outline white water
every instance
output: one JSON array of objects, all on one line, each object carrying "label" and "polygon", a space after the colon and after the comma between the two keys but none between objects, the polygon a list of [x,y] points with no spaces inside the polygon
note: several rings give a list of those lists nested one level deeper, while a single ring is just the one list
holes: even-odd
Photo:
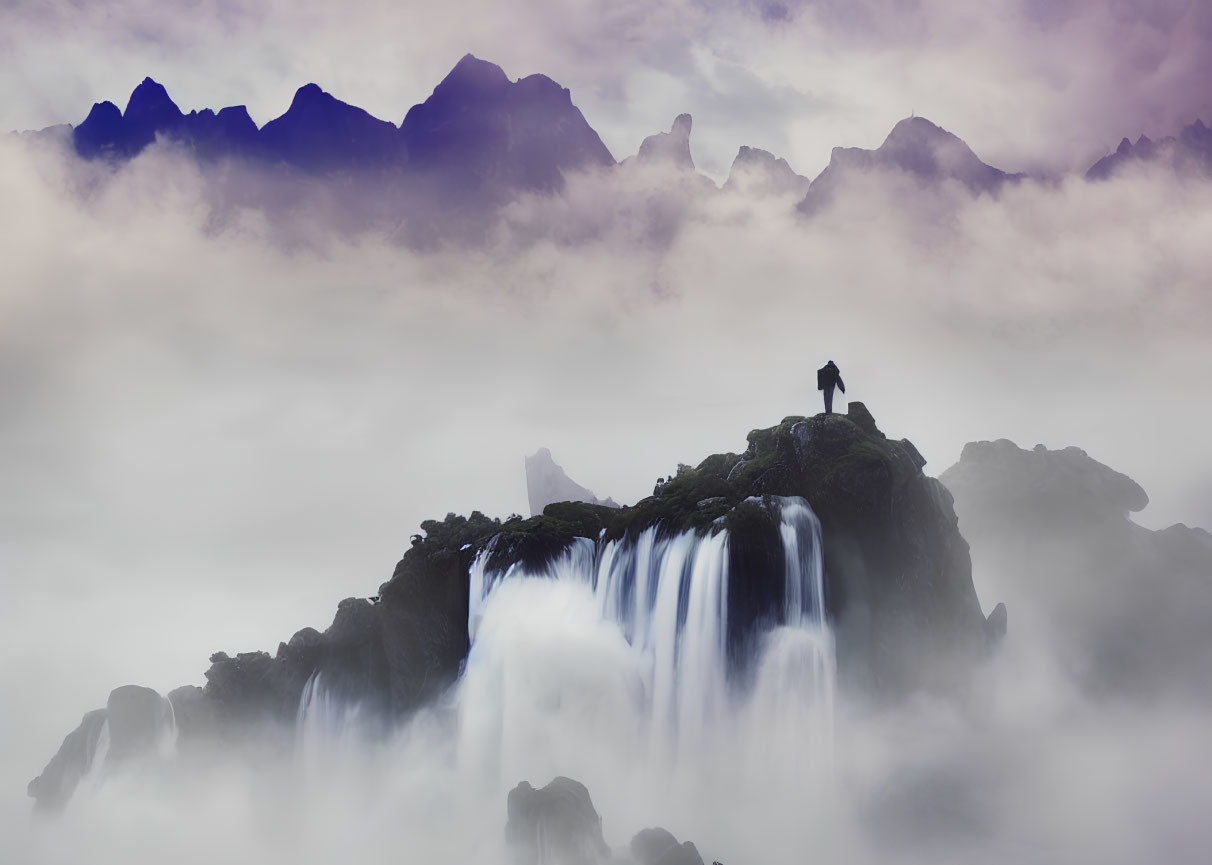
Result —
[{"label": "white water", "polygon": [[304,686],[296,716],[295,747],[300,764],[307,770],[326,771],[333,769],[333,761],[350,756],[361,732],[362,704],[338,696],[330,690],[321,671],[314,671]]},{"label": "white water", "polygon": [[[785,561],[783,623],[761,639],[752,686],[745,691],[729,685],[727,659],[729,534],[725,529],[704,536],[691,531],[665,538],[652,526],[634,539],[598,543],[582,538],[540,572],[529,573],[517,563],[497,572],[486,567],[493,545],[482,551],[470,570],[469,630],[473,643],[458,696],[464,744],[479,755],[471,762],[490,763],[515,772],[501,783],[520,780],[521,766],[487,758],[494,749],[524,753],[518,730],[550,727],[532,704],[544,701],[554,714],[583,699],[586,683],[593,682],[595,712],[614,719],[608,738],[621,736],[647,760],[682,778],[688,768],[712,764],[704,755],[722,747],[734,753],[739,743],[764,772],[772,762],[789,760],[808,775],[827,776],[830,761],[835,674],[833,642],[824,613],[820,523],[802,498],[776,499]],[[602,638],[592,657],[580,657],[581,671],[567,670],[576,695],[540,681],[557,679],[570,658],[584,651],[595,633]],[[570,622],[576,620],[579,633],[556,637]],[[559,737],[557,730],[539,737],[550,743]],[[546,619],[530,613],[547,605]],[[783,732],[773,737],[766,732],[772,724]]]},{"label": "white water", "polygon": [[[381,794],[433,800],[432,828],[445,850],[494,849],[506,792],[523,779],[540,786],[559,774],[585,782],[602,817],[619,833],[658,823],[725,855],[755,848],[770,830],[788,838],[804,831],[807,813],[817,833],[829,826],[834,670],[833,640],[824,615],[820,528],[802,499],[775,499],[784,551],[782,622],[759,638],[745,682],[730,682],[727,647],[729,584],[746,576],[729,572],[730,536],[726,530],[661,537],[655,526],[623,542],[578,539],[561,555],[534,573],[516,563],[498,571],[488,568],[491,543],[470,566],[468,628],[473,644],[448,706],[423,713],[392,741],[376,746],[363,734],[359,706],[336,696],[317,672],[305,686],[297,717],[297,754],[308,787],[383,789]],[[736,826],[735,808],[742,799],[764,822]],[[466,838],[441,820],[479,828]]]}]

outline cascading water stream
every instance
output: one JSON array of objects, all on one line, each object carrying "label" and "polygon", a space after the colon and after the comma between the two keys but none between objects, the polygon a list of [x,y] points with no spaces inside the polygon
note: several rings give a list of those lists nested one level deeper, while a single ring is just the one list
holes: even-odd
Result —
[{"label": "cascading water stream", "polygon": [[[824,606],[821,531],[816,517],[803,499],[769,497],[752,501],[776,517],[783,556],[782,596],[773,599],[771,628],[748,643],[754,653],[738,681],[729,681],[729,584],[747,575],[730,573],[731,536],[725,528],[666,535],[655,525],[621,541],[580,538],[543,566],[529,569],[519,561],[494,568],[499,537],[483,548],[469,569],[468,633],[472,644],[459,682],[451,696],[455,712],[435,715],[454,722],[443,742],[464,795],[492,802],[520,780],[569,775],[612,798],[614,812],[647,821],[641,800],[621,791],[643,789],[649,803],[697,803],[694,821],[727,821],[728,812],[706,813],[741,795],[766,814],[781,813],[793,824],[804,806],[821,809],[829,800],[835,655]],[[322,777],[331,778],[362,731],[357,704],[337,695],[317,672],[304,688],[297,719],[297,749],[306,766],[323,768]],[[703,798],[708,789],[731,793]]]},{"label": "cascading water stream", "polygon": [[[763,635],[752,688],[745,693],[730,693],[727,672],[729,534],[726,529],[701,534],[692,530],[663,538],[655,525],[633,538],[596,543],[583,537],[542,569],[532,573],[516,563],[497,571],[487,567],[495,547],[490,542],[470,568],[469,634],[473,642],[469,664],[486,663],[485,652],[502,651],[498,645],[478,646],[477,637],[484,619],[492,614],[494,594],[504,585],[526,578],[581,585],[590,589],[601,619],[613,625],[635,654],[650,749],[665,755],[693,754],[731,736],[744,742],[748,726],[755,731],[772,722],[788,725],[788,735],[812,738],[806,762],[824,763],[831,748],[835,662],[832,636],[825,616],[820,523],[803,499],[771,497],[764,506],[777,507],[784,560],[782,624]],[[769,746],[769,738],[755,732]]]}]

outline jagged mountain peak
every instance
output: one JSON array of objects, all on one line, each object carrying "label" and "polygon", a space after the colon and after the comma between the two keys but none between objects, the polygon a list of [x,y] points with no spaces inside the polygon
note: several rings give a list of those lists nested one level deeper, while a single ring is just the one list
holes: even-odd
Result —
[{"label": "jagged mountain peak", "polygon": [[897,122],[880,147],[874,150],[836,147],[832,152],[830,163],[813,182],[799,208],[801,212],[808,214],[816,212],[834,197],[851,176],[875,171],[898,172],[914,179],[920,186],[925,187],[944,181],[957,181],[973,194],[996,193],[1006,182],[1021,179],[1022,175],[1008,174],[983,162],[961,138],[923,117],[912,116]]},{"label": "jagged mountain peak", "polygon": [[404,156],[395,125],[375,117],[362,109],[341,101],[313,82],[297,89],[289,109],[283,115],[268,122],[260,131],[260,141],[274,157],[307,170],[324,172],[332,170],[378,168],[403,162]]},{"label": "jagged mountain peak", "polygon": [[956,136],[924,117],[916,115],[912,115],[897,122],[886,138],[885,143],[900,141],[918,141],[926,139],[941,139],[956,138]]},{"label": "jagged mountain peak", "polygon": [[181,116],[182,112],[169,96],[165,86],[146,76],[141,83],[133,90],[127,104],[124,116],[128,118],[148,117],[157,115],[170,116]]},{"label": "jagged mountain peak", "polygon": [[898,121],[877,152],[888,154],[901,168],[923,176],[931,177],[943,175],[956,177],[967,182],[971,179],[978,185],[984,185],[983,179],[973,176],[990,169],[961,138],[923,117],[914,116]]},{"label": "jagged mountain peak", "polygon": [[693,124],[692,117],[689,113],[682,113],[675,118],[668,132],[659,132],[644,139],[640,146],[636,160],[641,163],[670,165],[680,170],[693,172],[695,168],[690,149],[690,136]]},{"label": "jagged mountain peak", "polygon": [[302,85],[295,93],[288,111],[294,111],[313,106],[331,106],[335,104],[347,105],[323,89],[315,82]]},{"label": "jagged mountain peak", "polygon": [[476,94],[490,95],[499,93],[510,85],[510,80],[502,68],[495,64],[478,58],[469,52],[461,58],[434,90],[434,96],[445,94],[449,91],[456,91],[465,96]]},{"label": "jagged mountain peak", "polygon": [[613,157],[573,103],[569,91],[545,75],[532,75],[513,83],[498,65],[466,54],[425,101],[409,109],[399,129],[412,167],[444,175],[450,201],[480,200],[484,194],[497,195],[509,188],[554,189],[562,185],[564,171],[581,167],[614,165]]},{"label": "jagged mountain peak", "polygon": [[1125,136],[1114,152],[1096,161],[1085,174],[1088,180],[1104,180],[1128,164],[1159,161],[1182,173],[1190,172],[1207,174],[1212,172],[1212,133],[1200,118],[1181,129],[1177,136],[1166,136],[1154,141],[1142,133],[1135,143]]},{"label": "jagged mountain peak", "polygon": [[122,112],[115,103],[106,100],[98,103],[94,103],[85,119],[77,128],[83,127],[89,124],[105,121],[111,121],[121,119]]},{"label": "jagged mountain peak", "polygon": [[793,170],[786,160],[766,150],[742,145],[733,162],[723,190],[736,190],[764,195],[775,195],[793,192],[801,196],[807,192],[810,181]]}]

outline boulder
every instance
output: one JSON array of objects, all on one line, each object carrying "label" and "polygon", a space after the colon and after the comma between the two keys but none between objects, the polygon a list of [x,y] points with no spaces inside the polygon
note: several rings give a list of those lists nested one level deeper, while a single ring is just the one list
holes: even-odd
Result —
[{"label": "boulder", "polygon": [[630,851],[639,865],[703,865],[703,860],[694,844],[690,842],[679,843],[674,835],[664,828],[656,827],[642,830],[633,837],[630,843]]},{"label": "boulder", "polygon": [[539,790],[527,782],[521,782],[508,794],[506,838],[514,862],[518,865],[538,865],[555,862],[564,865],[592,865],[606,860],[610,853],[602,832],[601,821],[585,785],[565,777],[557,777]]}]

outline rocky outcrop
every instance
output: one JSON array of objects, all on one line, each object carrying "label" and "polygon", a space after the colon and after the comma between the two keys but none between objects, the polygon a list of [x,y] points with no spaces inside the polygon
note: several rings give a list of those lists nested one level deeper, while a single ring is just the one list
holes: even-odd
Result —
[{"label": "rocky outcrop", "polygon": [[36,809],[42,811],[57,811],[63,808],[92,765],[97,753],[98,743],[107,718],[106,709],[96,709],[85,714],[79,726],[66,736],[61,746],[38,777],[29,782],[26,793],[34,799]]},{"label": "rocky outcrop", "polygon": [[619,507],[612,499],[599,500],[593,492],[578,484],[566,475],[562,467],[555,463],[548,448],[540,448],[536,453],[525,458],[528,497],[531,516],[540,515],[545,507],[549,504],[568,501],[594,504],[610,507]]},{"label": "rocky outcrop", "polygon": [[[774,427],[750,431],[744,451],[711,455],[694,467],[684,466],[655,495],[622,509],[575,501],[549,503],[538,516],[500,521],[478,513],[426,522],[376,597],[342,600],[331,625],[322,633],[305,627],[275,652],[215,653],[203,688],[179,688],[171,694],[184,747],[195,736],[237,741],[259,726],[293,727],[306,683],[318,674],[331,694],[360,703],[364,717],[390,727],[455,683],[468,650],[469,568],[482,551],[490,569],[503,571],[513,562],[538,572],[580,538],[603,541],[635,536],[651,527],[660,535],[729,531],[726,638],[730,674],[745,678],[760,634],[785,621],[785,563],[777,497],[803,497],[819,517],[824,537],[825,610],[834,627],[841,682],[888,699],[922,688],[949,692],[964,685],[974,665],[986,656],[997,624],[985,622],[972,582],[968,546],[960,535],[950,493],[921,470],[925,462],[911,442],[885,437],[861,402],[850,402],[848,414],[786,418]],[[31,785],[31,795],[51,801],[62,799],[80,762],[55,757],[77,768],[63,770]],[[87,752],[92,727],[87,724],[63,746],[69,754]]]},{"label": "rocky outcrop", "polygon": [[[1048,651],[1076,681],[1094,694],[1173,695],[1205,700],[1212,686],[1212,534],[1179,524],[1157,532],[1134,523],[1128,515],[1146,507],[1149,497],[1135,481],[1072,447],[1053,451],[1041,445],[1027,451],[1006,440],[967,444],[959,461],[940,478],[953,493],[962,531],[976,550],[975,565],[1008,599],[1010,620],[1047,643]],[[994,611],[989,621],[989,630],[1004,633],[1007,617]]]},{"label": "rocky outcrop", "polygon": [[128,685],[114,689],[108,697],[106,708],[87,712],[78,728],[67,736],[58,751],[39,776],[29,783],[26,793],[35,799],[37,810],[57,811],[65,805],[80,782],[89,774],[107,771],[151,754],[162,753],[174,746],[177,732],[173,704],[151,688]]},{"label": "rocky outcrop", "polygon": [[912,179],[919,188],[931,187],[945,181],[957,182],[973,194],[996,194],[1006,183],[1021,179],[1021,175],[1009,174],[982,162],[966,143],[956,136],[922,117],[911,117],[898,122],[880,147],[874,150],[834,147],[828,166],[813,181],[798,209],[805,214],[815,213],[834,200],[854,177],[877,172],[894,173]]},{"label": "rocky outcrop", "polygon": [[506,836],[513,862],[517,865],[539,865],[556,862],[566,865],[592,865],[605,861],[611,852],[603,837],[602,823],[586,787],[579,782],[565,777],[558,777],[538,790],[526,781],[521,782],[508,794]]},{"label": "rocky outcrop", "polygon": [[614,539],[638,533],[655,524],[662,533],[729,529],[728,652],[733,673],[744,676],[759,633],[781,622],[784,563],[776,509],[764,497],[797,495],[807,501],[820,520],[824,537],[826,607],[835,629],[840,678],[846,683],[890,698],[921,687],[949,691],[964,681],[973,663],[988,652],[985,619],[972,584],[970,556],[946,488],[922,472],[924,460],[911,442],[886,438],[862,402],[850,402],[848,414],[789,417],[775,427],[751,431],[745,452],[710,455],[695,467],[685,466],[653,496],[618,510],[573,503],[549,504],[542,516],[502,523],[495,547],[498,568],[508,560],[521,560],[532,570],[569,547],[575,537]]},{"label": "rocky outcrop", "polygon": [[696,847],[692,842],[679,843],[674,835],[662,827],[642,829],[630,841],[630,852],[638,865],[703,865],[703,860]]}]

